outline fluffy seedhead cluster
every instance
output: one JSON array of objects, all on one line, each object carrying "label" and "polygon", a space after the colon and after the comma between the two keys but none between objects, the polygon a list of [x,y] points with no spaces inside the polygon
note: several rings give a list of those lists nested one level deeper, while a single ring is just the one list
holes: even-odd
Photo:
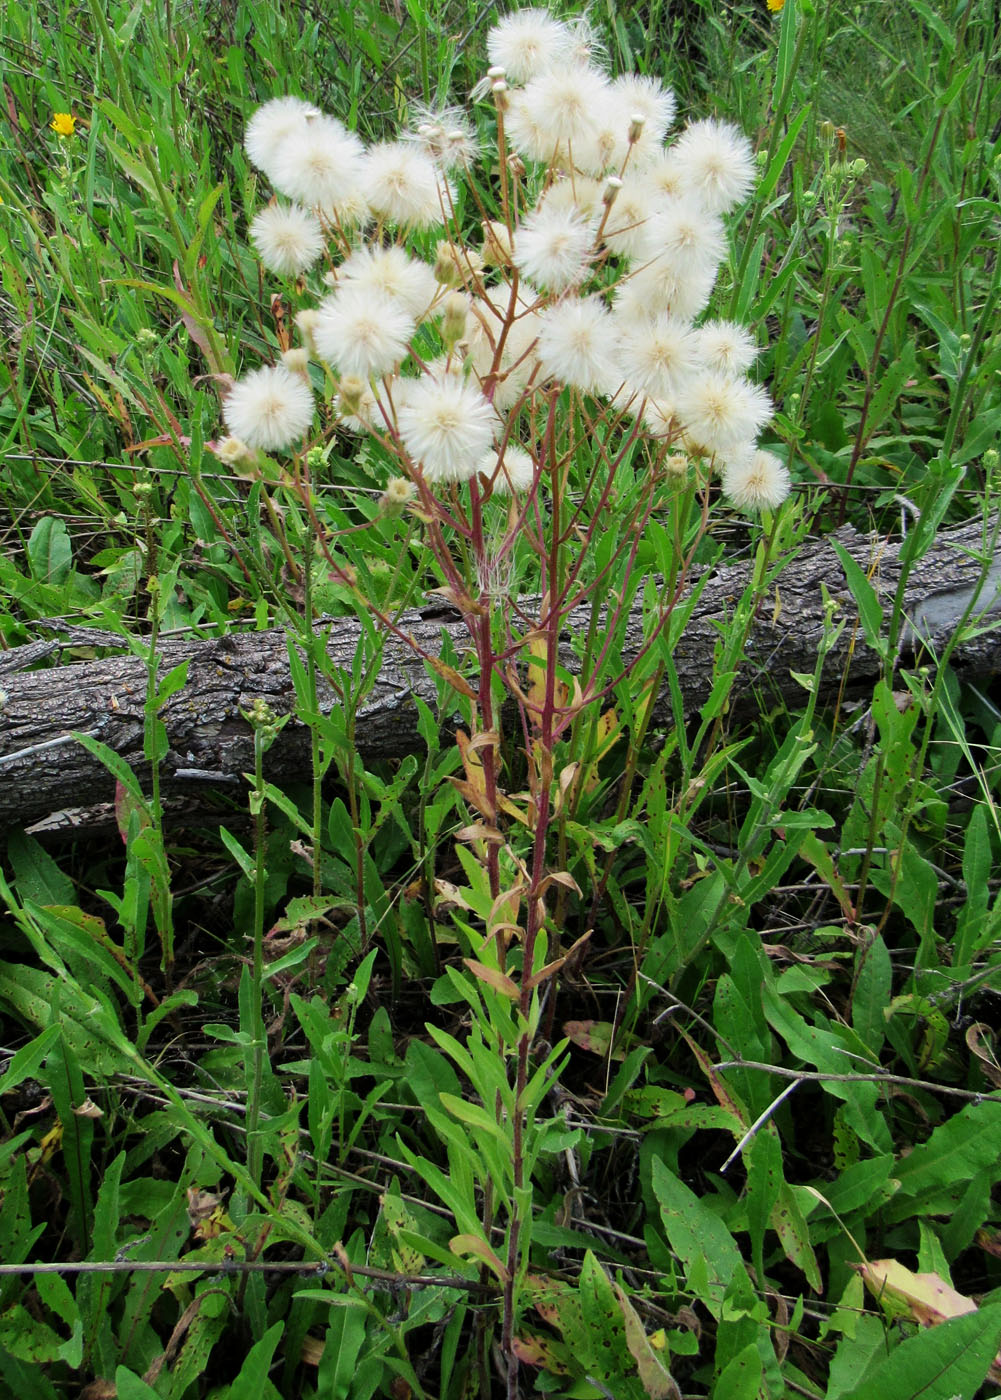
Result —
[{"label": "fluffy seedhead cluster", "polygon": [[[651,463],[677,479],[692,466],[705,482],[716,472],[730,501],[744,509],[775,508],[789,492],[789,475],[779,459],[756,444],[773,411],[767,393],[747,376],[758,349],[745,327],[705,317],[727,242],[723,218],[751,195],[757,168],[748,141],[736,128],[715,120],[692,121],[673,140],[674,94],[651,76],[608,77],[586,21],[563,23],[542,10],[523,9],[501,20],[487,38],[491,68],[475,95],[493,101],[497,141],[483,158],[473,126],[462,111],[423,112],[401,139],[366,146],[337,120],[296,97],[279,98],[258,109],[246,128],[246,153],[277,193],[252,221],[250,236],[265,267],[308,286],[307,276],[322,260],[328,295],[297,317],[303,348],[239,381],[223,405],[227,428],[245,446],[270,452],[299,444],[313,423],[314,365],[326,367],[326,398],[342,425],[382,440],[421,492],[475,479],[480,494],[530,492],[553,466],[552,411],[565,391],[587,402],[588,422],[622,426],[649,445]],[[496,190],[500,217],[484,208],[482,191]]]}]

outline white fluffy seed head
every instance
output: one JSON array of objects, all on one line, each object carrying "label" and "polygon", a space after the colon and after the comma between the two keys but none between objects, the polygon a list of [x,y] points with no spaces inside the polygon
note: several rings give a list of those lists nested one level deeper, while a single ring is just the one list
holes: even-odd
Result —
[{"label": "white fluffy seed head", "polygon": [[556,180],[539,200],[537,210],[572,212],[578,217],[590,222],[598,222],[603,212],[603,196],[606,182],[590,176],[576,176],[572,179],[564,178]]},{"label": "white fluffy seed head", "polygon": [[690,124],[674,144],[673,157],[684,185],[702,204],[709,213],[719,214],[728,212],[744,201],[753,189],[756,177],[756,169],[750,142],[737,127],[711,118]]},{"label": "white fluffy seed head", "polygon": [[271,178],[276,188],[302,205],[336,210],[342,205],[357,199],[364,149],[360,140],[332,116],[308,117],[300,130],[293,131],[281,142],[275,154]]},{"label": "white fluffy seed head", "polygon": [[697,366],[697,341],[686,323],[663,314],[644,321],[632,321],[624,325],[619,317],[615,318],[620,329],[617,344],[618,359],[625,379],[644,395],[651,398],[675,400],[684,387]]},{"label": "white fluffy seed head", "polygon": [[525,8],[505,16],[489,32],[487,39],[487,50],[491,65],[503,69],[505,77],[515,83],[522,83],[567,59],[570,50],[571,36],[566,26],[543,9]]},{"label": "white fluffy seed head", "polygon": [[437,293],[437,285],[433,270],[426,264],[410,257],[401,246],[360,246],[338,269],[338,285],[345,290],[352,289],[396,303],[414,320],[419,320],[426,315]]},{"label": "white fluffy seed head", "polygon": [[775,454],[765,450],[750,450],[725,465],[721,482],[724,493],[733,504],[744,510],[776,509],[790,494],[792,482],[787,467]]},{"label": "white fluffy seed head", "polygon": [[584,277],[587,256],[593,243],[593,231],[589,223],[574,210],[558,210],[545,205],[526,216],[515,234],[513,259],[515,264],[524,275],[546,290],[560,292],[578,283]]},{"label": "white fluffy seed head", "polygon": [[685,427],[688,440],[707,455],[730,459],[748,443],[752,441],[772,416],[772,406],[766,391],[744,379],[712,372],[704,372],[692,376],[679,396],[677,407]]},{"label": "white fluffy seed head", "polygon": [[646,252],[648,240],[648,223],[654,213],[655,206],[645,181],[635,176],[627,176],[621,183],[621,187],[616,194],[604,226],[603,241],[613,253],[632,258],[641,256]]},{"label": "white fluffy seed head", "polygon": [[691,321],[705,309],[711,298],[716,276],[716,268],[709,267],[694,275],[682,276],[663,260],[657,260],[639,268],[620,284],[616,291],[615,302],[616,312],[624,317],[634,316],[640,319],[661,312],[666,312],[683,321]]},{"label": "white fluffy seed head", "polygon": [[739,375],[750,368],[759,352],[752,336],[746,328],[734,322],[717,320],[705,323],[696,331],[698,356],[708,369],[731,375]]},{"label": "white fluffy seed head", "polygon": [[656,215],[644,225],[644,249],[641,256],[654,260],[679,278],[688,279],[715,272],[726,253],[726,237],[722,222],[690,197],[661,203]]},{"label": "white fluffy seed head", "polygon": [[488,449],[495,424],[495,417],[489,405],[475,385],[455,374],[446,374],[436,378],[426,376],[412,383],[397,413],[397,423],[400,436],[408,452],[420,465],[428,482],[468,481],[477,471]]},{"label": "white fluffy seed head", "polygon": [[261,261],[268,270],[284,276],[298,276],[312,266],[323,252],[325,242],[322,227],[314,215],[298,204],[283,205],[273,203],[260,210],[252,221],[249,232]]},{"label": "white fluffy seed head", "polygon": [[388,374],[405,358],[415,326],[414,320],[398,302],[364,289],[348,285],[321,303],[312,334],[317,353],[342,374],[355,375],[366,380]]},{"label": "white fluffy seed head", "polygon": [[539,314],[540,329],[537,352],[540,365],[545,374],[584,392],[605,394],[614,393],[623,377],[617,368],[614,356],[614,333],[611,316],[597,298],[568,298]]},{"label": "white fluffy seed head", "polygon": [[320,111],[310,103],[296,97],[280,97],[266,103],[254,111],[247,124],[244,141],[246,152],[253,165],[273,180],[274,161],[279,148],[288,137],[304,134],[309,119],[319,117]]},{"label": "white fluffy seed head", "polygon": [[363,189],[366,202],[372,213],[390,225],[418,229],[439,226],[444,222],[449,196],[446,178],[424,152],[406,141],[380,143],[369,148],[366,156]]},{"label": "white fluffy seed head", "polygon": [[558,155],[564,160],[572,160],[576,151],[586,151],[595,136],[595,115],[604,106],[608,85],[604,75],[595,69],[580,64],[552,70],[532,79],[521,92],[513,96],[507,121],[507,132],[513,147],[531,160],[548,162]]},{"label": "white fluffy seed head", "polygon": [[403,139],[414,144],[437,165],[446,170],[471,167],[479,153],[479,145],[472,122],[463,109],[454,107],[436,109],[415,105],[411,130],[404,134]]},{"label": "white fluffy seed head", "polygon": [[479,471],[491,480],[494,494],[505,495],[529,491],[534,483],[536,474],[536,462],[526,450],[514,445],[507,445],[501,458],[496,447],[486,454],[480,464]]},{"label": "white fluffy seed head", "polygon": [[631,160],[644,163],[656,154],[674,119],[676,111],[676,100],[672,91],[655,78],[638,74],[626,74],[615,79],[611,87],[631,117],[642,118],[641,130],[635,142]]},{"label": "white fluffy seed head", "polygon": [[284,449],[303,437],[312,424],[314,409],[313,396],[305,378],[282,365],[257,369],[237,381],[223,401],[223,416],[230,434],[248,446],[269,452]]}]

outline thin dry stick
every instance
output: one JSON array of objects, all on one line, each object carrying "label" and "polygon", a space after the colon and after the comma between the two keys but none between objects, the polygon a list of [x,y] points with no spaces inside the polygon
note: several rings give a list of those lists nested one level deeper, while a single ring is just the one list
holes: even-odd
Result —
[{"label": "thin dry stick", "polygon": [[720,1169],[721,1174],[724,1174],[748,1144],[768,1121],[777,1110],[783,1101],[788,1098],[803,1081],[802,1077],[798,1077],[784,1089],[762,1113],[748,1129],[737,1144]]},{"label": "thin dry stick", "polygon": [[712,1067],[717,1071],[732,1069],[756,1070],[799,1081],[894,1084],[965,1099],[976,1103],[987,1102],[1001,1103],[1001,1093],[982,1093],[908,1077],[884,1073],[875,1074],[820,1072],[787,1069],[767,1063],[736,1059],[719,1063]]},{"label": "thin dry stick", "polygon": [[[111,1261],[91,1261],[63,1263],[0,1264],[0,1276],[52,1274],[132,1273],[181,1272],[226,1275],[230,1274],[273,1273],[311,1275],[321,1278],[332,1271],[343,1277],[343,1267],[332,1260],[310,1261],[246,1261],[234,1259],[215,1262],[167,1261],[133,1261],[118,1259]],[[351,1273],[378,1282],[394,1285],[447,1287],[473,1292],[493,1294],[495,1289],[476,1281],[457,1276],[411,1275],[351,1264]]]}]

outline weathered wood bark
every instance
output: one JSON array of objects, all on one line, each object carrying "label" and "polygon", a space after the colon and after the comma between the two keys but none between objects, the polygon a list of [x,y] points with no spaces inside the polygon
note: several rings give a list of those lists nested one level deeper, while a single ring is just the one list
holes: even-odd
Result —
[{"label": "weathered wood bark", "polygon": [[[106,770],[71,736],[75,730],[91,734],[113,748],[142,774],[144,665],[132,656],[116,656],[29,672],[23,667],[85,640],[109,643],[110,635],[62,627],[63,641],[35,642],[0,655],[0,827],[29,823],[48,813],[111,800],[115,784]],[[252,763],[252,731],[241,714],[260,696],[280,715],[291,710],[293,699],[285,632],[277,631],[232,634],[214,641],[167,641],[162,647],[164,671],[188,657],[187,683],[163,711],[171,748],[161,771],[164,793],[226,785],[237,794]],[[823,583],[850,621],[858,612],[828,538],[808,543],[780,576],[777,610],[774,596],[762,607],[747,644],[744,668],[736,683],[735,704],[763,693],[799,704],[804,694],[790,672],[813,672],[823,625]],[[973,523],[946,531],[912,573],[906,595],[907,626],[902,660],[911,654],[915,636],[925,638],[934,652],[942,651],[970,599],[982,566],[963,551],[980,549],[981,527]],[[413,694],[435,706],[435,686],[423,663],[399,639],[389,637],[373,693],[358,718],[357,743],[363,757],[392,757],[420,748]],[[709,580],[673,657],[687,711],[694,712],[706,697],[720,624],[725,624],[748,581],[748,565],[717,569]],[[878,657],[865,646],[860,629],[848,625],[827,660],[824,683],[859,691],[879,673]],[[899,576],[899,545],[844,530],[837,536],[868,573],[885,603],[892,599]],[[399,623],[427,651],[437,654],[446,634],[460,653],[469,643],[460,617],[431,608],[406,614]],[[275,776],[306,776],[309,763],[308,735],[291,721],[268,756]],[[953,661],[975,675],[1001,670],[1001,634],[987,630],[958,647]],[[328,653],[349,672],[359,639],[359,624],[342,618],[329,624]],[[1001,557],[993,562],[976,611],[1001,611]],[[570,617],[561,660],[575,670],[570,632],[586,625],[587,608]],[[624,655],[634,654],[642,639],[642,619],[631,616]],[[656,719],[668,721],[670,710],[666,692],[660,699]],[[325,684],[320,694],[325,707],[335,699]]]}]

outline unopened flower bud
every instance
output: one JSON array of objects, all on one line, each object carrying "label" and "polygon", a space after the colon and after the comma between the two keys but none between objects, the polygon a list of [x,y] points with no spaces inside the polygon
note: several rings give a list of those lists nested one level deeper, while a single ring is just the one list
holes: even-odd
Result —
[{"label": "unopened flower bud", "polygon": [[444,239],[437,246],[434,267],[435,278],[439,285],[447,287],[460,287],[465,283],[469,275],[482,269],[483,263],[477,252],[473,249],[461,246]]},{"label": "unopened flower bud", "polygon": [[233,436],[227,436],[216,443],[214,449],[216,457],[226,465],[238,466],[252,459],[256,455],[242,440]]},{"label": "unopened flower bud", "polygon": [[819,134],[821,138],[827,145],[831,145],[835,139],[836,129],[833,123],[829,120],[825,120],[820,123],[819,130]]},{"label": "unopened flower bud", "polygon": [[992,475],[997,471],[1001,457],[996,449],[991,448],[986,450],[983,456],[982,463],[985,471],[988,475]]},{"label": "unopened flower bud", "polygon": [[861,158],[857,158],[850,163],[849,168],[851,174],[857,178],[864,174],[868,168],[868,162]]},{"label": "unopened flower bud", "polygon": [[309,308],[300,311],[294,320],[307,349],[311,354],[315,355],[315,346],[313,338],[314,331],[319,317],[317,310]]},{"label": "unopened flower bud", "polygon": [[506,225],[500,221],[488,220],[482,223],[484,238],[482,252],[483,263],[487,266],[505,267],[510,266],[512,254],[512,242],[510,233]]},{"label": "unopened flower bud", "polygon": [[379,502],[380,514],[385,517],[392,518],[400,515],[414,497],[416,493],[416,489],[412,482],[404,478],[395,478],[390,480]]},{"label": "unopened flower bud", "polygon": [[452,292],[445,299],[441,333],[446,349],[451,350],[465,335],[468,311],[468,299],[460,292]]},{"label": "unopened flower bud", "polygon": [[361,408],[363,397],[367,386],[364,380],[358,376],[352,375],[346,375],[339,382],[339,407],[344,414],[358,415]]},{"label": "unopened flower bud", "polygon": [[292,372],[308,379],[309,353],[305,348],[292,348],[283,352],[282,359],[286,367]]}]

